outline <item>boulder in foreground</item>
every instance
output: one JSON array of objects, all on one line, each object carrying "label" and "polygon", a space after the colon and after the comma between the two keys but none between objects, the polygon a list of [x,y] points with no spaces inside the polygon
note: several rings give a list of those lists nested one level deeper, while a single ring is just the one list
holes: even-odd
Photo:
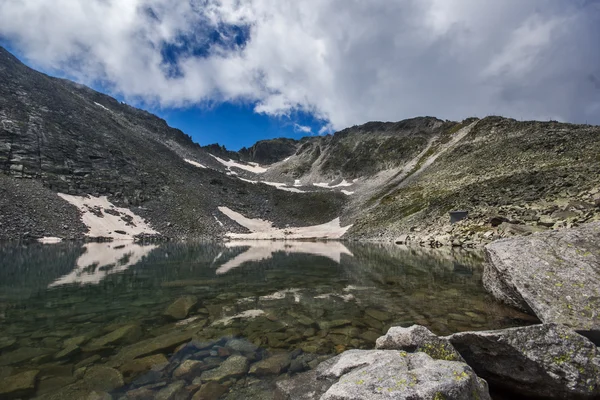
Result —
[{"label": "boulder in foreground", "polygon": [[447,399],[467,400],[472,399],[490,399],[486,381],[476,376],[469,366],[462,362],[435,360],[424,353],[410,353],[392,350],[351,350],[321,364],[313,371],[299,375],[292,379],[278,382],[275,399],[280,400],[318,400],[391,399],[410,399],[414,400]]},{"label": "boulder in foreground", "polygon": [[557,323],[569,326],[599,344],[600,339],[600,224],[595,222],[575,228],[497,241],[485,247],[487,262],[483,279],[485,288],[503,302],[535,315],[544,323]]},{"label": "boulder in foreground", "polygon": [[546,324],[492,331],[456,333],[447,338],[477,374],[488,381],[492,385],[522,395],[552,399],[593,398],[600,398],[600,354],[595,345],[583,336],[564,326],[553,324]]}]

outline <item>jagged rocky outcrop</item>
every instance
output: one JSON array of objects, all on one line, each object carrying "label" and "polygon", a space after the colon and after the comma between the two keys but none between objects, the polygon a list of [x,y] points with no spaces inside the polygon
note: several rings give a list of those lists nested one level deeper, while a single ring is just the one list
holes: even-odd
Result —
[{"label": "jagged rocky outcrop", "polygon": [[600,343],[600,223],[590,223],[577,228],[497,241],[485,247],[487,259],[483,279],[484,286],[499,300],[535,315],[543,322],[565,324]]}]

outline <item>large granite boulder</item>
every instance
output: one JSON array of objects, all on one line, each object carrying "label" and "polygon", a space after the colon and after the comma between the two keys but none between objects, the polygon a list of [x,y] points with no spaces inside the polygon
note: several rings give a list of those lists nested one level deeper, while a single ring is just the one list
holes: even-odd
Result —
[{"label": "large granite boulder", "polygon": [[421,352],[413,354],[394,350],[351,350],[321,364],[313,371],[298,375],[292,379],[278,382],[275,399],[280,400],[318,400],[391,399],[410,399],[414,400],[425,399],[490,399],[486,382],[477,376],[469,366],[462,362],[437,360]]},{"label": "large granite boulder", "polygon": [[600,398],[600,353],[594,344],[584,337],[564,326],[553,324],[546,324],[492,331],[472,332],[463,332],[452,335],[447,338],[479,376],[485,379],[493,386],[511,391],[515,394],[543,398],[565,399],[576,398]]},{"label": "large granite boulder", "polygon": [[425,327],[418,325],[414,325],[408,328],[400,327],[391,327],[386,334],[377,339],[376,344],[376,349],[387,350],[403,350],[409,352],[423,352],[435,359],[450,361],[464,361],[460,355],[446,338],[440,338]]},{"label": "large granite boulder", "polygon": [[600,336],[600,223],[593,222],[574,229],[568,229],[529,236],[507,239],[491,243],[485,248],[487,261],[483,277],[484,287],[498,299],[508,304],[535,315],[544,323],[557,323],[569,326],[599,344]]}]

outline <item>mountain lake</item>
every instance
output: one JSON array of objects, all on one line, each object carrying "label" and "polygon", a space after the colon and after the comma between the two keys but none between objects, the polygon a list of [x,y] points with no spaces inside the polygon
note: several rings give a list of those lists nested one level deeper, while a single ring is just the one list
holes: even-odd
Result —
[{"label": "mountain lake", "polygon": [[22,398],[67,399],[86,398],[91,391],[117,399],[143,398],[186,399],[202,384],[206,399],[273,399],[275,382],[316,367],[318,363],[349,349],[374,349],[376,339],[393,326],[424,325],[440,336],[466,330],[496,329],[535,323],[535,319],[497,302],[482,288],[483,254],[479,252],[433,250],[392,245],[343,242],[234,241],[221,243],[158,243],[145,245],[131,242],[36,244],[0,244],[0,378],[17,374],[24,379]]}]

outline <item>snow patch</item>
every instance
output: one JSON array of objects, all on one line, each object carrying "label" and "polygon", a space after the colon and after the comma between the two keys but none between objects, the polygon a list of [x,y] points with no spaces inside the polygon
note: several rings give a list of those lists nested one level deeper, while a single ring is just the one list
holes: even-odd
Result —
[{"label": "snow patch", "polygon": [[226,207],[218,207],[219,211],[242,226],[251,231],[251,233],[234,233],[230,232],[226,234],[228,237],[236,239],[252,239],[256,240],[267,239],[312,239],[316,238],[331,239],[339,239],[350,229],[352,225],[341,227],[339,217],[327,223],[312,226],[300,227],[277,228],[273,226],[273,223],[267,220],[248,218]]},{"label": "snow patch", "polygon": [[184,161],[190,164],[200,168],[206,169],[207,167],[202,164],[199,163],[195,161],[188,159],[184,159]]},{"label": "snow patch", "polygon": [[313,298],[316,299],[323,299],[328,300],[333,297],[337,297],[341,299],[345,302],[350,302],[348,301],[356,300],[355,299],[354,295],[350,294],[345,294],[345,295],[334,293],[325,293],[327,294],[318,295]]},{"label": "snow patch", "polygon": [[94,102],[95,106],[96,104],[97,106],[102,108],[107,111],[110,111],[107,107],[103,106],[103,105],[96,102]]},{"label": "snow patch", "polygon": [[344,190],[341,190],[341,194],[342,193],[348,196],[352,195],[356,192]]},{"label": "snow patch", "polygon": [[263,301],[280,300],[285,299],[285,298],[288,294],[292,294],[294,297],[294,302],[299,303],[301,299],[299,293],[300,289],[285,289],[287,290],[283,290],[275,292],[269,295],[259,297],[259,301]]},{"label": "snow patch", "polygon": [[222,227],[225,225],[216,217],[218,216],[214,216],[215,219],[218,224]]},{"label": "snow patch", "polygon": [[245,164],[241,164],[232,160],[226,161],[216,156],[211,154],[211,156],[217,160],[220,163],[225,166],[229,169],[232,168],[236,168],[240,169],[257,174],[261,174],[266,172],[269,169],[262,167],[256,163],[249,163],[250,165]]},{"label": "snow patch", "polygon": [[[141,234],[147,234],[152,235],[160,233],[153,229],[141,218],[128,209],[114,206],[106,196],[96,197],[90,195],[86,196],[76,196],[58,193],[58,196],[77,207],[82,213],[81,220],[88,228],[87,237],[108,237],[118,240],[134,240],[134,236]],[[111,214],[105,211],[110,210]],[[124,232],[119,233],[115,231]]]},{"label": "snow patch", "polygon": [[158,246],[154,245],[143,246],[136,243],[129,243],[125,244],[119,243],[88,243],[84,245],[85,252],[76,260],[76,267],[73,271],[51,283],[48,287],[54,287],[69,284],[97,284],[110,275],[122,272],[139,262]]},{"label": "snow patch", "polygon": [[63,239],[58,237],[45,237],[38,239],[39,240],[37,241],[43,244],[54,244],[62,242]]},{"label": "snow patch", "polygon": [[344,179],[343,181],[336,185],[330,186],[330,184],[328,183],[313,183],[313,185],[318,187],[332,189],[342,187],[348,187],[353,185],[355,183],[353,182],[348,182]]},{"label": "snow patch", "polygon": [[296,181],[295,179],[294,186],[296,187],[300,187],[302,186],[301,181],[297,179]]},{"label": "snow patch", "polygon": [[273,182],[263,181],[256,181],[243,178],[238,178],[241,180],[250,183],[254,184],[261,183],[271,186],[272,186],[280,190],[292,192],[297,193],[304,193],[306,192],[299,189],[290,187],[289,187],[284,183]]}]

